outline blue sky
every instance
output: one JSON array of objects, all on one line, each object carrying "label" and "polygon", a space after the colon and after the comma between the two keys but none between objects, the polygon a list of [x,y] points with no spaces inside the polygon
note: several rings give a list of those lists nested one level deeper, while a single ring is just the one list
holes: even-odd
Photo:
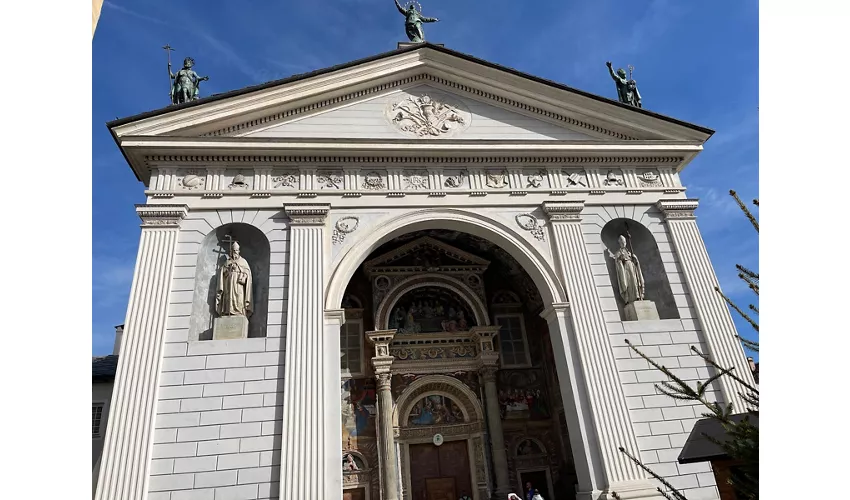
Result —
[{"label": "blue sky", "polygon": [[[753,297],[737,278],[734,263],[758,270],[758,237],[727,192],[735,188],[746,202],[758,196],[758,4],[756,0],[715,1],[709,4],[679,0],[514,1],[422,0],[424,14],[442,20],[425,26],[426,39],[455,50],[613,99],[617,95],[604,63],[610,59],[616,67],[633,64],[644,108],[717,130],[701,155],[682,173],[690,197],[700,198],[699,225],[724,291],[744,307]],[[211,76],[201,87],[202,97],[354,60],[394,49],[398,41],[405,41],[403,21],[390,0],[307,0],[267,1],[105,0],[92,47],[93,317],[92,353],[96,355],[111,353],[115,325],[124,321],[140,231],[133,204],[144,202],[143,185],[135,179],[103,123],[111,120],[168,105],[166,56],[161,48],[166,42],[176,49],[171,56],[176,66],[186,56],[194,57],[198,74]],[[740,334],[752,337],[752,329],[742,321],[736,321]]]}]

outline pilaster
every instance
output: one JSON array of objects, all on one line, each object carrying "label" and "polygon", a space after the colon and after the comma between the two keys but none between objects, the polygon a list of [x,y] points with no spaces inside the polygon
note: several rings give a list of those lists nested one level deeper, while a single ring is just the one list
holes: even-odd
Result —
[{"label": "pilaster", "polygon": [[99,500],[143,500],[147,497],[148,480],[161,360],[174,257],[180,224],[188,213],[186,205],[136,205],[136,212],[142,220],[142,230],[125,323],[109,418],[105,438],[95,498]]},{"label": "pilaster", "polygon": [[581,212],[584,207],[584,202],[545,202],[542,208],[549,218],[556,261],[569,299],[569,326],[561,322],[554,322],[559,331],[553,333],[552,337],[560,337],[558,341],[581,370],[572,374],[570,384],[574,385],[572,394],[567,394],[581,411],[586,422],[592,425],[592,436],[585,445],[590,447],[589,466],[591,484],[579,486],[592,490],[578,493],[593,494],[596,489],[606,492],[627,490],[634,493],[630,498],[650,498],[657,495],[654,488],[640,469],[618,450],[621,446],[635,456],[639,456],[638,444],[629,414],[626,400],[616,367],[614,354],[605,323],[602,305],[597,295],[590,261],[581,227]]},{"label": "pilaster", "polygon": [[397,330],[384,330],[367,332],[368,341],[375,346],[375,356],[371,359],[377,382],[377,392],[379,431],[379,456],[381,472],[382,500],[399,500],[399,488],[396,450],[392,418],[393,410],[393,402],[391,392],[391,368],[394,358],[389,353],[389,346]]},{"label": "pilaster", "polygon": [[325,459],[326,469],[324,498],[333,499],[338,498],[342,494],[343,482],[343,474],[342,467],[336,465],[342,463],[342,450],[338,439],[334,441],[333,436],[342,436],[340,378],[341,380],[341,368],[338,354],[332,361],[333,353],[340,353],[341,326],[345,323],[345,310],[340,308],[335,310],[325,310],[324,316],[325,368],[325,383],[324,400],[326,413],[325,418],[326,454]]},{"label": "pilaster", "polygon": [[[737,337],[737,332],[727,305],[721,295],[715,289],[719,284],[697,224],[694,212],[698,206],[698,201],[694,199],[662,200],[657,203],[658,208],[663,212],[696,312],[712,360],[723,368],[734,368],[734,373],[745,381],[754,385],[754,381],[740,342]],[[726,376],[718,378],[718,382],[726,402],[732,404],[735,411],[745,411],[747,405],[739,393],[743,390],[731,378]]]},{"label": "pilaster", "polygon": [[493,338],[501,327],[474,327],[472,331],[474,340],[478,343],[480,367],[479,372],[484,382],[486,412],[494,469],[496,497],[501,498],[506,497],[510,490],[507,455],[501,419],[496,381],[499,357],[493,346]]},{"label": "pilaster", "polygon": [[[338,435],[327,435],[329,409],[328,404],[332,394],[339,400],[339,336],[330,341],[325,334],[325,312],[323,307],[326,236],[325,223],[329,205],[286,205],[285,210],[290,219],[289,281],[282,430],[283,437],[280,473],[280,497],[285,498],[296,498],[303,495],[305,491],[325,492],[325,498],[338,498],[341,490],[341,477],[338,490],[329,478],[337,476],[336,472],[330,473],[328,467],[329,459],[341,454]],[[335,392],[327,394],[331,385],[327,378],[329,371],[334,372],[329,363],[336,363],[337,369]],[[335,341],[338,348],[334,352],[329,344]]]}]

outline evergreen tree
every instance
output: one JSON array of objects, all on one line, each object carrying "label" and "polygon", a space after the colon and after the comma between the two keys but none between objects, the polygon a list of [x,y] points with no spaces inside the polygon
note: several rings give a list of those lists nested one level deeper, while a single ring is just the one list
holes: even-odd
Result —
[{"label": "evergreen tree", "polygon": [[[703,382],[699,382],[693,387],[675,375],[666,367],[655,362],[626,340],[627,345],[655,368],[663,372],[670,379],[655,386],[658,391],[674,399],[700,402],[707,410],[701,416],[714,419],[721,423],[728,437],[723,443],[709,436],[705,436],[722,448],[730,458],[741,464],[730,471],[730,483],[741,500],[758,500],[758,427],[751,422],[750,415],[758,419],[759,390],[733,373],[733,368],[723,368],[693,346],[689,349],[716,369],[716,374]],[[723,376],[730,377],[738,383],[742,390],[740,394],[749,406],[744,409],[733,409],[731,404],[724,405],[706,400],[706,391],[713,382]],[[688,500],[685,496],[667,481],[621,447],[619,451],[660,482],[666,489],[658,488],[659,493],[669,500]],[[739,264],[737,264],[738,276],[756,296],[756,301],[759,294],[759,274]],[[728,305],[758,332],[758,323],[750,314],[746,313],[716,287]],[[734,190],[730,190],[730,194],[758,233],[759,225],[752,213],[740,199]],[[758,352],[758,342],[743,338],[739,334],[738,338],[747,349]],[[758,307],[751,303],[748,308],[753,315],[758,315]],[[738,413],[747,413],[741,420],[734,420],[729,417]],[[619,494],[612,492],[614,498],[619,500]],[[757,198],[752,204],[759,206]]]}]

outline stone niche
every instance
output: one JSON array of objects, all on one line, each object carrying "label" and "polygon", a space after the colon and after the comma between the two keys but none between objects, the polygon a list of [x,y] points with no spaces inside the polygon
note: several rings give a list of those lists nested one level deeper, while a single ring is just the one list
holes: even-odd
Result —
[{"label": "stone niche", "polygon": [[252,225],[241,223],[231,223],[218,227],[204,238],[198,253],[195,275],[192,311],[189,335],[189,340],[211,340],[213,333],[213,323],[215,316],[215,295],[219,268],[226,259],[229,245],[225,240],[227,235],[239,242],[241,254],[248,262],[252,272],[254,307],[248,326],[248,337],[265,337],[267,324],[270,254],[270,243],[262,232]]},{"label": "stone niche", "polygon": [[618,289],[615,262],[608,256],[607,251],[615,252],[619,249],[618,236],[626,234],[628,224],[628,231],[631,235],[631,245],[639,260],[645,283],[645,300],[655,304],[660,319],[676,319],[680,317],[657,244],[651,232],[644,226],[638,222],[631,219],[620,218],[609,221],[603,228],[601,232],[601,238],[605,248],[605,259],[611,284],[615,292],[615,296],[622,321],[627,321],[626,306],[623,302]]}]

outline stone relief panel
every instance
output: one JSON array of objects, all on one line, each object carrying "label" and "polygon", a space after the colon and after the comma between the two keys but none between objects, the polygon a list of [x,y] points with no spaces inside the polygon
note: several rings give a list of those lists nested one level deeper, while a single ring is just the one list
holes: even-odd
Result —
[{"label": "stone relief panel", "polygon": [[362,176],[361,189],[368,191],[382,191],[387,189],[386,177],[387,173],[386,171],[372,170],[366,170],[361,174]]},{"label": "stone relief panel", "polygon": [[528,189],[535,189],[548,188],[549,186],[548,178],[546,172],[542,170],[538,171],[535,171],[525,174],[525,187]]},{"label": "stone relief panel", "polygon": [[414,191],[421,190],[428,190],[430,187],[429,173],[424,170],[415,170],[413,171],[404,171],[403,176],[405,189]]},{"label": "stone relief panel", "polygon": [[188,169],[180,171],[177,181],[179,188],[183,190],[203,190],[206,186],[206,178],[207,172],[203,169]]},{"label": "stone relief panel", "polygon": [[253,171],[245,170],[246,171],[239,170],[231,171],[226,172],[221,184],[227,190],[253,190]]},{"label": "stone relief panel", "polygon": [[274,189],[288,189],[295,190],[299,189],[299,180],[300,174],[297,172],[290,172],[277,174],[272,176],[272,180],[271,187]]},{"label": "stone relief panel", "polygon": [[624,177],[623,173],[621,169],[608,169],[603,180],[603,186],[610,187],[624,187],[625,185]]},{"label": "stone relief panel", "polygon": [[315,184],[319,189],[344,190],[344,178],[342,170],[325,170],[323,171],[318,171],[315,180]]},{"label": "stone relief panel", "polygon": [[459,100],[446,94],[435,92],[430,92],[417,95],[406,95],[389,102],[385,111],[385,117],[398,131],[407,136],[421,138],[444,138],[451,137],[467,129],[471,124],[472,116],[466,105]]},{"label": "stone relief panel", "polygon": [[508,172],[505,169],[499,170],[490,169],[485,172],[485,182],[486,186],[492,189],[503,189],[509,186]]},{"label": "stone relief panel", "polygon": [[562,170],[564,188],[588,188],[589,185],[587,177],[587,173],[584,169],[578,170]]},{"label": "stone relief panel", "polygon": [[637,170],[635,173],[640,187],[662,187],[663,183],[661,177],[657,171],[657,170],[652,169],[646,170]]},{"label": "stone relief panel", "polygon": [[449,189],[469,189],[469,174],[467,170],[447,169],[443,173],[443,187]]}]

